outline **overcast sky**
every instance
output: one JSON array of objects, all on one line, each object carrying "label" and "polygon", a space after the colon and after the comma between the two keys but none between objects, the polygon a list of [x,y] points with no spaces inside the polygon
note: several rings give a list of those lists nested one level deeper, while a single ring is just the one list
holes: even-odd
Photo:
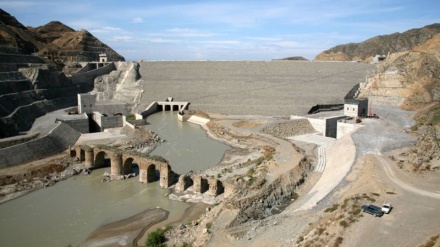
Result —
[{"label": "overcast sky", "polygon": [[360,42],[374,36],[404,31],[434,23],[440,23],[440,0],[421,0],[417,1],[395,0],[331,0],[327,1],[309,0],[233,0],[207,0],[203,1],[185,0],[105,0],[0,0],[0,8],[16,17],[23,25],[37,27],[54,20],[59,21],[76,30],[85,29],[129,60],[268,60],[293,56],[302,56],[311,60],[319,53],[336,45],[354,42]]}]

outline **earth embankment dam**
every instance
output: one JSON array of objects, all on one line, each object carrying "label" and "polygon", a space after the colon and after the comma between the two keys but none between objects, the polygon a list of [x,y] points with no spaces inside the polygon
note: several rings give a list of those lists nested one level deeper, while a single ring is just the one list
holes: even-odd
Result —
[{"label": "earth embankment dam", "polygon": [[142,101],[136,110],[141,111],[152,101],[162,101],[169,97],[173,97],[179,101],[191,101],[191,109],[201,110],[207,112],[228,114],[282,116],[306,114],[313,105],[320,104],[334,104],[343,103],[343,99],[353,86],[366,80],[366,76],[373,72],[375,65],[351,62],[304,62],[276,60],[272,61],[164,61],[140,62],[140,73],[142,77],[144,90],[142,97]]}]

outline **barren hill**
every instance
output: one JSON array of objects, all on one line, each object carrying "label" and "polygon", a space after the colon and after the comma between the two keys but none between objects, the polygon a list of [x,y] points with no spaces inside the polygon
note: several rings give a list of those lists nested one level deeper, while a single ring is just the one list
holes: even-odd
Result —
[{"label": "barren hill", "polygon": [[412,29],[402,33],[395,33],[388,35],[377,36],[359,43],[350,43],[336,46],[317,55],[314,60],[319,61],[349,61],[353,60],[364,61],[370,61],[376,55],[385,55],[389,53],[401,52],[410,50],[415,47],[424,43],[440,32],[440,24],[436,23],[425,27]]},{"label": "barren hill", "polygon": [[361,93],[360,97],[371,97],[376,104],[393,104],[407,110],[415,110],[440,100],[440,34],[438,34],[423,44],[415,47],[409,51],[390,54],[385,61],[378,66],[378,71],[373,77],[369,78],[369,82],[366,87]]},{"label": "barren hill", "polygon": [[80,62],[83,61],[97,61],[100,53],[106,53],[109,59],[113,61],[124,61],[125,59],[115,51],[92,35],[92,34],[85,30],[76,31],[69,27],[58,21],[52,21],[45,25],[36,28],[26,27],[4,10],[0,9],[0,52],[7,54],[27,54],[36,53],[41,57],[45,57],[52,60]]}]

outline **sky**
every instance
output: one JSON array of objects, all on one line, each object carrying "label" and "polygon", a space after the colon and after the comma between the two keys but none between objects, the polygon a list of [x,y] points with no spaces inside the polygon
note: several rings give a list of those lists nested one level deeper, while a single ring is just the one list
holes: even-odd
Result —
[{"label": "sky", "polygon": [[328,0],[204,0],[93,0],[0,0],[0,8],[17,18],[23,25],[35,27],[41,26],[51,21],[59,21],[76,30],[86,29],[103,42],[129,60],[269,60],[295,56],[302,56],[308,59],[312,59],[321,52],[337,45],[355,42],[361,42],[371,37],[399,32],[435,23],[440,23],[440,0]]}]

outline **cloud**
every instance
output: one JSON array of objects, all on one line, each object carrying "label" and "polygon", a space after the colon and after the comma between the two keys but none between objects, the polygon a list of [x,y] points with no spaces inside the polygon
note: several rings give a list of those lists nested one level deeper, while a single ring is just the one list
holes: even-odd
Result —
[{"label": "cloud", "polygon": [[90,32],[95,33],[108,33],[121,31],[121,29],[116,27],[102,27],[104,28],[94,29],[90,30]]},{"label": "cloud", "polygon": [[144,21],[142,18],[138,17],[132,19],[132,23],[143,23]]},{"label": "cloud", "polygon": [[131,36],[126,35],[123,35],[119,36],[113,36],[111,40],[113,41],[120,42],[130,42],[134,41],[134,38]]},{"label": "cloud", "polygon": [[214,33],[210,32],[206,32],[188,28],[174,28],[164,31],[167,32],[162,35],[169,35],[181,37],[211,37],[217,35]]},{"label": "cloud", "polygon": [[158,43],[178,43],[182,41],[178,40],[171,39],[155,38],[150,38],[145,40],[149,41],[147,42]]}]

